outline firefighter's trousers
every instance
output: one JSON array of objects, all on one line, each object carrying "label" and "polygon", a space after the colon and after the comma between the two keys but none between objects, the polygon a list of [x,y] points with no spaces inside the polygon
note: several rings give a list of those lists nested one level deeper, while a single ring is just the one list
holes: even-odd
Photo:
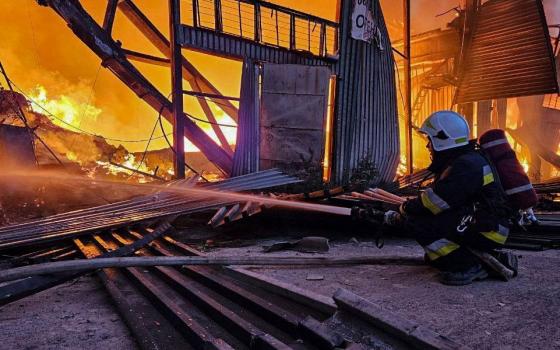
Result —
[{"label": "firefighter's trousers", "polygon": [[510,230],[505,222],[496,219],[484,212],[472,213],[470,221],[466,210],[448,210],[437,215],[423,216],[410,216],[405,219],[405,228],[417,241],[424,249],[427,257],[432,265],[444,271],[458,271],[466,269],[479,262],[477,258],[470,252],[468,248],[489,252],[504,245]]}]

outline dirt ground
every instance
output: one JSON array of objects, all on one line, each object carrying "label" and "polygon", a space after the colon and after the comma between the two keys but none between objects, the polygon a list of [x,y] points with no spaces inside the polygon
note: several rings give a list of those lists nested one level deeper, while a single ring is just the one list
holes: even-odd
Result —
[{"label": "dirt ground", "polygon": [[136,343],[114,308],[100,281],[93,277],[83,277],[76,280],[50,289],[4,306],[0,308],[0,349],[80,349],[84,350],[105,349],[136,349]]},{"label": "dirt ground", "polygon": [[[345,288],[402,316],[424,324],[474,349],[560,349],[560,249],[541,252],[517,252],[521,257],[520,276],[507,283],[496,280],[489,280],[462,287],[448,287],[437,282],[436,271],[426,266],[374,266],[323,268],[254,268],[259,272],[330,297],[339,288]],[[136,344],[112,304],[101,283],[95,277],[83,277],[78,280],[43,292],[0,308],[0,349],[136,349]],[[344,234],[329,235],[331,223],[326,219],[315,218],[327,227],[308,229],[300,222],[296,234],[293,228],[294,223],[285,218],[273,223],[269,217],[245,226],[246,237],[229,241],[230,247],[212,248],[202,245],[212,255],[229,254],[244,255],[262,252],[262,247],[281,240],[286,240],[286,236],[325,235],[331,237],[330,250],[325,256],[360,255],[403,255],[420,257],[424,254],[417,244],[407,239],[386,239],[384,249],[376,249],[374,240],[357,232],[351,223],[345,224]],[[221,242],[220,238],[210,236],[203,238],[207,229],[190,230],[192,241],[194,233],[198,240],[210,238],[214,243]],[[270,254],[309,256],[314,255],[289,251]],[[267,227],[275,227],[274,232],[264,232],[262,221],[267,221]],[[322,280],[307,280],[310,274],[322,276]],[[224,231],[239,232],[239,226]],[[353,234],[359,239],[350,240]],[[258,236],[267,238],[253,239]]]},{"label": "dirt ground", "polygon": [[[560,349],[560,250],[551,250],[542,252],[517,252],[520,256],[520,275],[508,283],[492,279],[461,287],[444,286],[437,281],[437,272],[428,266],[373,266],[328,268],[268,269],[259,268],[254,270],[275,278],[330,297],[339,288],[345,288],[402,316],[421,323],[474,349]],[[325,256],[375,255],[388,254],[423,256],[423,250],[411,240],[394,239],[385,242],[383,249],[376,248],[374,241],[369,240],[351,243],[346,240],[331,242],[331,250]],[[238,248],[223,248],[212,250],[209,254],[249,254],[262,251],[261,245],[268,245],[276,241],[269,240],[253,246]],[[320,275],[324,280],[307,280],[309,275]],[[308,255],[294,252],[284,252],[280,255]]]}]

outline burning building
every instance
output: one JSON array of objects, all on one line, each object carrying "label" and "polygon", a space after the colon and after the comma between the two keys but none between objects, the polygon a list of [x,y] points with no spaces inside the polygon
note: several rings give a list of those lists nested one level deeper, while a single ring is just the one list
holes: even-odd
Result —
[{"label": "burning building", "polygon": [[[391,43],[379,1],[371,1],[360,7],[351,1],[339,1],[330,15],[321,17],[275,4],[239,1],[203,2],[192,1],[181,5],[181,23],[176,23],[178,47],[210,56],[226,58],[240,67],[240,95],[223,94],[200,67],[195,67],[190,56],[175,57],[188,89],[182,89],[185,101],[194,103],[203,116],[196,116],[191,103],[180,119],[185,125],[184,136],[204,155],[187,154],[187,162],[192,168],[209,170],[227,177],[275,167],[279,167],[317,183],[345,184],[364,172],[377,173],[372,181],[392,181],[400,159],[405,129],[401,124],[399,141],[399,121],[407,127],[402,109],[404,71],[395,74],[395,66],[402,71],[405,61],[399,54],[403,46],[397,41]],[[512,126],[505,118],[518,103],[511,99],[518,95],[553,92],[556,85],[552,78],[554,70],[546,56],[550,50],[538,36],[547,32],[542,5],[526,1],[515,2],[515,6],[503,1],[468,1],[454,11],[457,15],[447,28],[434,30],[416,35],[411,39],[411,128],[418,125],[434,110],[454,108],[467,116],[476,135],[492,126]],[[157,169],[161,177],[174,173],[171,161],[177,153],[170,143],[184,140],[169,134],[169,124],[175,123],[172,102],[146,67],[169,67],[172,63],[169,38],[159,17],[150,18],[150,6],[129,0],[112,3],[107,8],[84,1],[53,1],[38,1],[52,8],[69,24],[73,32],[102,60],[102,64],[160,115],[153,129],[162,135],[146,137],[147,148],[157,140],[166,149],[151,153],[139,151],[135,153],[106,151],[117,156],[111,160],[96,151],[80,157],[80,161],[89,161],[99,156],[101,162],[112,162],[150,173]],[[478,64],[482,58],[466,55],[472,51],[483,56],[513,57],[520,48],[544,59],[520,62],[520,67],[533,64],[528,73],[539,71],[543,79],[540,89],[512,89],[524,76],[513,75],[521,69],[498,71],[505,79],[499,87],[484,88],[484,79],[498,81],[486,73],[505,63],[496,59],[487,67]],[[487,50],[483,46],[498,32],[508,33],[522,14],[514,10],[520,6],[532,14],[525,24],[531,34],[527,38],[514,36]],[[414,169],[422,169],[429,161],[420,137],[414,133]],[[141,36],[141,46],[114,28],[123,22]],[[492,18],[510,18],[513,22],[490,24]],[[512,87],[505,97],[493,93],[506,87]],[[60,151],[75,159],[74,150]],[[38,91],[36,98],[41,101],[45,91]],[[85,112],[97,113],[92,105]],[[475,96],[469,90],[486,94]],[[67,110],[60,110],[63,121]],[[77,144],[74,140],[62,148]],[[510,49],[508,41],[516,42]],[[529,159],[528,151],[522,158]]]},{"label": "burning building", "polygon": [[[414,35],[411,40],[412,115],[411,119],[413,127],[418,127],[426,117],[437,110],[452,109],[465,115],[475,138],[491,128],[507,129],[517,152],[533,179],[538,181],[542,179],[540,170],[541,158],[549,165],[543,165],[543,175],[547,178],[555,175],[551,168],[557,168],[558,126],[554,119],[554,97],[558,87],[558,81],[554,58],[558,50],[557,39],[551,37],[541,1],[510,1],[490,0],[486,1],[467,1],[465,7],[452,10],[457,16],[443,29],[438,29]],[[416,170],[429,165],[428,153],[423,148],[424,142],[418,134],[414,134],[413,156]],[[534,142],[534,136],[543,133],[553,142],[546,146]],[[403,70],[404,60],[397,56],[402,84],[404,79]],[[403,48],[402,40],[394,43],[396,48]]]},{"label": "burning building", "polygon": [[[175,27],[181,33],[175,43],[186,48],[243,62],[241,98],[224,96],[183,56],[177,64],[192,90],[184,93],[197,98],[212,129],[217,136],[218,142],[208,137],[187,113],[182,116],[186,137],[198,147],[204,155],[226,175],[247,173],[275,167],[337,183],[347,183],[355,173],[370,164],[378,173],[377,181],[389,181],[393,179],[399,158],[398,126],[394,77],[394,64],[388,35],[379,3],[375,0],[358,6],[348,0],[340,3],[337,21],[332,21],[277,5],[262,2],[224,1],[209,5],[196,2],[182,6],[183,20]],[[40,1],[51,7],[68,23],[77,36],[101,58],[106,66],[167,120],[174,122],[171,103],[131,62],[169,65],[171,54],[168,40],[133,1],[121,1],[113,8],[109,7],[103,23],[98,22],[76,1]],[[136,26],[161,53],[163,58],[123,48],[128,44],[117,42],[111,37],[111,28],[117,9]],[[215,102],[238,125],[236,150],[232,150],[207,101]],[[231,102],[240,99],[239,109]]]}]

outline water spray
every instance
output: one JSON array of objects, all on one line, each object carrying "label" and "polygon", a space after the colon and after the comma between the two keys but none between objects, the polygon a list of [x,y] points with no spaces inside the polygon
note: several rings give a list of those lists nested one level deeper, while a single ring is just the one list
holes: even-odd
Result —
[{"label": "water spray", "polygon": [[16,171],[0,172],[0,177],[7,177],[47,179],[51,180],[56,179],[78,183],[101,184],[140,188],[145,190],[147,188],[163,192],[173,193],[183,195],[189,195],[193,197],[214,198],[220,198],[243,202],[255,202],[267,205],[318,212],[347,216],[351,216],[351,208],[346,208],[319,204],[291,201],[250,194],[243,194],[234,192],[222,191],[200,188],[189,188],[148,183],[141,184],[133,183],[127,183],[119,181],[107,179],[91,179],[75,175],[63,174],[57,172],[47,171],[28,172]]}]

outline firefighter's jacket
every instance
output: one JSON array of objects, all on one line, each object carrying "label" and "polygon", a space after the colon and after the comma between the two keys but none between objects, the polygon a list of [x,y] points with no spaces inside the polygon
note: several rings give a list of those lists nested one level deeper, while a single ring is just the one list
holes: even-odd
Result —
[{"label": "firefighter's jacket", "polygon": [[438,172],[432,186],[419,194],[419,196],[404,203],[400,210],[403,215],[426,216],[437,216],[447,211],[457,211],[459,221],[462,217],[469,214],[473,216],[472,223],[478,226],[476,230],[497,243],[503,244],[509,232],[508,226],[509,216],[502,191],[489,163],[477,150],[470,150],[452,159],[439,174]]}]

